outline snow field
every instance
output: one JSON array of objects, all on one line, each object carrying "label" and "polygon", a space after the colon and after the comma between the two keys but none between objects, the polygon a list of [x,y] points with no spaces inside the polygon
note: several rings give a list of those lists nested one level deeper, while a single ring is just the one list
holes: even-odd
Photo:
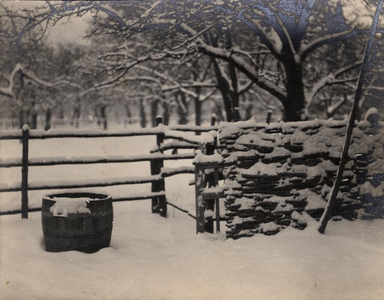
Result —
[{"label": "snow field", "polygon": [[254,237],[236,240],[224,240],[221,236],[206,234],[195,235],[195,223],[193,219],[170,207],[168,219],[149,213],[149,202],[114,203],[115,217],[111,246],[93,254],[86,254],[74,251],[58,253],[48,253],[43,250],[40,213],[30,213],[30,220],[20,220],[20,216],[1,216],[0,221],[1,262],[0,281],[0,299],[174,299],[368,299],[384,299],[384,266],[383,251],[384,243],[383,220],[349,222],[344,220],[330,223],[325,236],[317,233],[315,224],[303,231],[289,228],[274,236],[258,235]]},{"label": "snow field", "polygon": [[[114,203],[114,224],[111,246],[93,254],[89,254],[73,251],[58,253],[51,253],[44,251],[40,212],[30,213],[28,220],[22,220],[20,215],[0,216],[0,299],[85,299],[125,300],[180,299],[253,299],[364,299],[369,300],[384,299],[384,220],[330,222],[325,235],[320,235],[316,230],[317,225],[314,221],[303,231],[289,228],[274,236],[257,235],[253,237],[236,240],[225,240],[222,235],[195,234],[196,223],[192,218],[168,205],[168,218],[162,218],[158,215],[151,214],[150,199],[140,201]],[[148,153],[155,142],[154,137],[135,137],[114,139],[52,139],[43,141],[33,140],[30,146],[30,157],[112,155],[120,155]],[[149,175],[149,162],[141,163],[38,167],[30,167],[30,181],[51,181]],[[194,175],[188,174],[166,178],[167,200],[194,213],[194,186],[187,185]],[[107,193],[113,196],[150,191],[150,184],[87,189],[96,192]],[[18,141],[0,141],[0,157],[19,157],[22,148]],[[0,193],[1,210],[18,209],[20,205],[20,193]],[[8,184],[21,179],[20,168],[0,169],[0,181]],[[29,194],[32,207],[41,206],[42,195],[53,191],[34,191]],[[192,161],[181,160],[176,162],[166,161],[165,167],[188,166]]]}]

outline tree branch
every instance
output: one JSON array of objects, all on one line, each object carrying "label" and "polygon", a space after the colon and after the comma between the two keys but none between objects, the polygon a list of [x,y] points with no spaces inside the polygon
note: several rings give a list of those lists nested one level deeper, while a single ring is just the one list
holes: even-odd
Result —
[{"label": "tree branch", "polygon": [[359,78],[355,77],[350,77],[338,79],[335,78],[339,76],[340,76],[353,69],[358,67],[363,63],[360,61],[344,67],[340,69],[335,72],[329,74],[318,81],[312,88],[311,92],[306,94],[307,108],[309,109],[312,104],[315,97],[323,88],[327,86],[346,83],[355,81]]},{"label": "tree branch", "polygon": [[327,44],[328,44],[355,36],[359,34],[360,33],[356,28],[352,28],[352,29],[332,34],[328,34],[324,36],[314,40],[313,41],[309,43],[304,45],[302,43],[299,53],[300,56],[302,61],[307,57],[309,53],[321,46]]},{"label": "tree branch", "polygon": [[327,107],[327,116],[333,116],[338,109],[348,101],[348,97],[347,95],[343,95],[342,99],[341,99],[337,102],[334,104]]}]

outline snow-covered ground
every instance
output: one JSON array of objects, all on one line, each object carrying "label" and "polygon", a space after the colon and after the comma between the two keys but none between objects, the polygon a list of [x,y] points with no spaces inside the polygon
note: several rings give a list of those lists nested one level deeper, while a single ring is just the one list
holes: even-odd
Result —
[{"label": "snow-covered ground", "polygon": [[[303,231],[290,228],[274,236],[258,235],[254,237],[235,240],[225,240],[222,235],[195,234],[195,221],[190,217],[168,205],[168,219],[151,214],[150,199],[141,201],[114,203],[114,225],[111,246],[93,254],[86,254],[74,251],[58,253],[49,253],[44,251],[40,213],[30,213],[29,220],[21,220],[20,215],[0,216],[0,299],[154,299],[368,299],[384,299],[384,220],[330,222],[325,235],[318,234],[314,223]],[[31,140],[30,157],[147,154],[155,141],[153,136],[115,139],[54,139],[42,141]],[[130,176],[149,175],[149,162],[142,163],[69,166],[35,167],[30,169],[30,181],[55,181]],[[194,175],[179,175],[165,180],[168,200],[194,213],[194,187],[187,185]],[[108,193],[114,197],[151,190],[149,184],[92,189],[92,191]],[[20,208],[20,193],[0,193],[0,207],[1,211]],[[0,141],[0,157],[19,157],[21,150],[19,141]],[[10,183],[20,180],[20,168],[0,169],[0,183]],[[55,191],[36,191],[30,194],[31,207],[41,206],[41,195]],[[166,162],[166,166],[176,167],[189,165],[191,161]]]},{"label": "snow-covered ground", "polygon": [[150,213],[148,203],[136,202],[132,203],[114,203],[115,216],[111,247],[90,255],[74,251],[58,253],[48,253],[43,250],[40,213],[32,213],[29,220],[20,220],[20,216],[4,216],[0,217],[1,266],[0,275],[1,299],[166,299],[347,299],[384,299],[384,220],[330,223],[326,235],[321,235],[312,228],[301,231],[290,228],[275,236],[268,237],[263,235],[236,240],[223,240],[219,236],[206,234],[196,236],[193,219],[171,208],[167,220]]}]

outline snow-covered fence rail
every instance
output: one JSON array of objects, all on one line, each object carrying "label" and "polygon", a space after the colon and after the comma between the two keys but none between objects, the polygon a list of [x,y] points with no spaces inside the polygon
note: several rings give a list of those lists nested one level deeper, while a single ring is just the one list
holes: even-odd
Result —
[{"label": "snow-covered fence rail", "polygon": [[[177,132],[208,132],[219,128],[216,126],[207,126],[203,127],[183,125],[171,126],[162,126],[151,128],[137,129],[131,130],[129,129],[114,131],[86,130],[78,129],[69,131],[68,129],[51,129],[48,131],[41,130],[39,129],[30,131],[29,139],[39,139],[62,138],[91,138],[114,137],[123,137],[142,136],[162,134],[165,130],[168,134],[170,138],[183,140],[184,137],[187,141],[193,141],[197,144],[198,143],[197,139],[191,138],[189,139]],[[0,131],[0,140],[21,140],[21,132],[18,128],[17,130]]]},{"label": "snow-covered fence rail", "polygon": [[[101,156],[81,157],[58,157],[36,158],[30,158],[27,166],[39,166],[62,165],[69,165],[88,164],[111,163],[120,163],[139,162],[148,161],[156,159],[168,160],[187,159],[194,159],[194,153],[176,154],[163,154],[153,153],[155,154],[141,155],[119,156],[99,157]],[[22,159],[18,158],[11,158],[9,159],[0,159],[0,167],[6,168],[13,167],[22,167]]]},{"label": "snow-covered fence rail", "polygon": [[[221,124],[219,130],[220,142],[224,164],[224,186],[225,202],[228,231],[226,236],[234,238],[253,235],[257,233],[274,234],[288,226],[303,229],[311,219],[319,219],[323,211],[337,171],[346,130],[347,119],[339,121],[329,120],[317,120],[301,122],[263,124],[252,122],[241,122],[233,124]],[[356,122],[346,167],[337,204],[334,210],[334,217],[352,220],[360,216],[364,218],[384,217],[384,140],[383,123],[379,121],[377,109],[370,109],[364,121]]]},{"label": "snow-covered fence rail", "polygon": [[[78,188],[101,187],[119,185],[151,183],[152,188],[150,193],[122,197],[113,199],[115,201],[124,201],[148,199],[152,199],[152,211],[166,217],[166,199],[164,178],[185,173],[194,173],[194,167],[190,166],[174,168],[164,168],[164,160],[194,159],[194,153],[177,153],[177,149],[196,149],[201,138],[185,134],[182,132],[206,132],[218,129],[214,126],[201,127],[193,126],[163,126],[160,117],[156,128],[147,129],[112,131],[107,132],[91,130],[51,130],[47,131],[37,130],[29,130],[28,126],[24,126],[22,130],[0,131],[0,140],[22,140],[22,157],[18,159],[0,159],[0,168],[22,167],[21,183],[0,184],[0,193],[21,191],[22,200],[21,210],[5,212],[0,212],[2,214],[21,213],[23,218],[28,218],[28,211],[36,211],[40,209],[28,209],[28,190],[74,189]],[[157,142],[156,148],[152,149],[150,154],[102,157],[98,156],[89,157],[85,156],[73,157],[51,157],[29,158],[29,140],[33,139],[74,138],[130,137],[155,134]],[[151,165],[151,175],[147,176],[120,178],[113,178],[93,180],[84,180],[78,181],[68,180],[60,182],[28,182],[28,167],[40,166],[121,163],[142,162],[149,161]],[[171,154],[163,154],[170,149],[175,151]],[[166,143],[165,139],[173,139],[171,143]]]}]

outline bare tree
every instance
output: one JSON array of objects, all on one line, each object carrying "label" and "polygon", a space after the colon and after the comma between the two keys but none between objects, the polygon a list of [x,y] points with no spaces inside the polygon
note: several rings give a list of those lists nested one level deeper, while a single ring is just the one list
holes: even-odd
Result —
[{"label": "bare tree", "polygon": [[[151,60],[159,61],[167,57],[183,59],[197,52],[208,56],[216,62],[223,80],[220,86],[224,92],[228,84],[226,96],[233,94],[231,107],[238,107],[237,102],[239,90],[236,91],[236,77],[244,76],[255,86],[266,91],[281,102],[283,109],[283,118],[286,122],[306,119],[308,114],[307,109],[320,90],[330,86],[356,80],[355,76],[346,76],[357,64],[341,64],[332,71],[333,75],[327,74],[317,82],[307,84],[304,72],[309,56],[316,50],[326,45],[338,43],[358,36],[363,31],[356,28],[355,24],[344,18],[342,5],[338,2],[322,0],[295,1],[294,5],[288,5],[287,1],[278,0],[270,1],[265,0],[247,1],[243,0],[227,1],[216,1],[201,0],[173,2],[169,1],[90,2],[86,1],[72,2],[53,2],[47,1],[45,5],[30,11],[17,12],[7,9],[4,17],[14,21],[12,31],[17,41],[27,31],[33,28],[40,28],[38,37],[44,34],[47,26],[62,18],[73,15],[80,15],[93,12],[95,26],[92,34],[103,33],[118,36],[126,40],[145,34],[158,37],[151,41],[152,45],[143,50],[150,50],[147,54],[133,59],[126,55],[121,57],[127,59],[118,71],[121,77],[125,76],[124,70]],[[211,37],[216,36],[220,38],[216,41]],[[266,62],[260,65],[260,59]]]}]

